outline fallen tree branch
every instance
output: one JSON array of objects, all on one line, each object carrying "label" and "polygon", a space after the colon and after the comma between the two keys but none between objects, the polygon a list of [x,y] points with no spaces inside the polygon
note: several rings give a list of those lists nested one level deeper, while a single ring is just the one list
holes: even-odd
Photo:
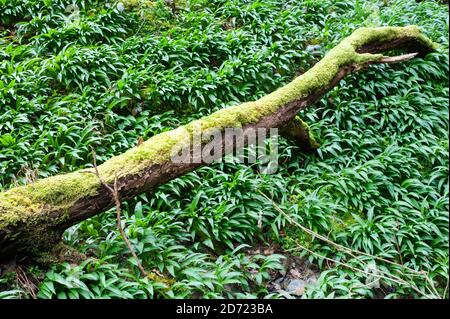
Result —
[{"label": "fallen tree branch", "polygon": [[[51,250],[54,245],[58,243],[64,230],[79,222],[114,206],[116,201],[108,188],[115,184],[120,199],[128,199],[142,193],[154,190],[157,186],[206,164],[205,162],[172,162],[173,150],[181,147],[187,149],[192,155],[191,141],[196,139],[202,133],[212,129],[218,130],[223,136],[226,128],[241,128],[244,134],[256,129],[282,128],[291,123],[299,111],[312,104],[319,99],[345,76],[376,63],[396,63],[412,58],[417,54],[423,56],[436,49],[436,45],[421,33],[417,26],[400,27],[360,28],[334,48],[320,61],[308,71],[286,85],[256,101],[245,103],[224,109],[173,130],[156,135],[140,145],[110,159],[98,167],[98,173],[105,181],[100,182],[92,168],[47,178],[0,193],[0,257],[19,253],[34,255]],[[399,49],[413,53],[394,57],[387,57],[377,53]],[[225,137],[222,142],[225,146],[236,145],[236,142]],[[226,150],[215,156],[218,158],[224,155]],[[209,140],[201,140],[202,145],[208,144]]]}]

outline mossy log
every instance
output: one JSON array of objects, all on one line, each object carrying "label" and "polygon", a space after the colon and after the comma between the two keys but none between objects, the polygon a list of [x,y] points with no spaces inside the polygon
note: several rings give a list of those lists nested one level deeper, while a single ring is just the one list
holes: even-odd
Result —
[{"label": "mossy log", "polygon": [[[376,63],[393,63],[408,60],[417,55],[422,56],[436,49],[437,45],[422,34],[417,26],[400,27],[360,28],[336,46],[320,61],[308,71],[286,85],[256,101],[249,102],[223,109],[173,130],[159,134],[118,156],[112,158],[98,166],[98,172],[106,183],[111,184],[117,179],[118,191],[121,199],[131,198],[141,193],[152,191],[156,187],[207,163],[176,163],[171,160],[171,150],[177,145],[188,145],[198,132],[197,127],[201,132],[214,128],[222,132],[227,128],[241,128],[245,132],[257,128],[288,128],[299,111],[312,104],[320,98],[346,75]],[[0,256],[5,257],[14,254],[23,254],[34,255],[50,250],[60,241],[63,231],[72,225],[111,208],[114,204],[113,198],[95,174],[93,169],[85,169],[70,173],[42,179],[30,184],[14,188],[0,193]],[[398,49],[411,52],[397,57],[387,57],[379,53]],[[230,145],[236,142],[224,140]]]}]

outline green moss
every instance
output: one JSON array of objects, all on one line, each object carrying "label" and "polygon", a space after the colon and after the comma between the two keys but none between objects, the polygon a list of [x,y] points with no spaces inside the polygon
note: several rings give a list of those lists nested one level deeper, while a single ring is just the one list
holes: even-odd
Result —
[{"label": "green moss", "polygon": [[406,37],[410,38],[414,38],[426,47],[430,48],[432,50],[438,49],[438,44],[435,43],[423,34],[418,26],[412,25],[413,26],[401,27],[389,27],[367,28],[359,28],[350,36],[345,40],[352,46],[356,48],[366,44],[379,42],[384,41],[391,41],[398,38],[402,38]]},{"label": "green moss", "polygon": [[175,279],[162,276],[152,272],[151,272],[147,274],[147,277],[151,280],[155,282],[161,283],[165,285],[166,287],[165,291],[166,290],[169,290],[172,285],[176,283]]},{"label": "green moss", "polygon": [[[236,128],[257,122],[262,118],[276,111],[283,105],[305,97],[321,89],[332,81],[341,67],[351,64],[360,64],[370,61],[375,61],[381,58],[382,54],[359,54],[355,50],[362,45],[385,40],[389,41],[399,37],[412,37],[429,47],[433,49],[437,46],[420,33],[419,28],[415,26],[404,27],[362,28],[357,30],[333,49],[319,62],[307,72],[298,77],[288,84],[254,102],[248,102],[225,109],[220,110],[208,116],[171,131],[156,135],[139,146],[131,149],[120,155],[112,158],[98,167],[101,177],[108,182],[112,182],[115,177],[133,173],[137,174],[150,165],[162,163],[170,159],[174,146],[187,145],[191,139],[202,131],[214,128],[221,130],[228,127]],[[98,178],[93,174],[89,174],[87,170],[47,178],[31,184],[0,193],[0,230],[19,224],[36,225],[44,221],[48,224],[56,225],[60,220],[47,214],[52,211],[64,209],[83,197],[97,194],[100,184]]]},{"label": "green moss", "polygon": [[308,136],[308,142],[310,147],[312,148],[316,148],[320,147],[320,143],[318,143],[311,131],[311,130],[308,124],[302,120],[298,115],[295,119],[296,122],[299,123]]},{"label": "green moss", "polygon": [[86,174],[81,171],[72,173],[50,177],[25,186],[18,187],[8,191],[0,193],[0,229],[7,225],[16,224],[21,221],[27,220],[31,215],[33,216],[41,212],[46,211],[49,206],[62,209],[82,197],[95,194],[99,184],[97,177],[92,174]]}]

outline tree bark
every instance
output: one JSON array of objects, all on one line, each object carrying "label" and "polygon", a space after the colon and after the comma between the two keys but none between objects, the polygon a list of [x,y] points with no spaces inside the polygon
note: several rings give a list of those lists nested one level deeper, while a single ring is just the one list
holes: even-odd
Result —
[{"label": "tree bark", "polygon": [[[248,102],[221,110],[176,129],[156,135],[140,145],[110,159],[98,167],[99,173],[105,182],[112,185],[117,178],[117,188],[121,199],[129,199],[141,193],[151,191],[162,184],[208,163],[203,161],[195,162],[173,162],[174,149],[185,149],[191,157],[195,153],[191,142],[207,131],[214,129],[219,131],[223,138],[221,142],[222,151],[214,156],[220,157],[227,153],[227,146],[242,146],[246,144],[245,137],[238,141],[228,138],[225,133],[225,128],[241,128],[244,136],[252,130],[278,128],[286,135],[311,143],[304,126],[299,126],[292,122],[299,111],[312,104],[319,99],[345,76],[375,63],[394,63],[408,60],[418,55],[423,56],[436,49],[436,44],[423,35],[416,26],[401,27],[360,28],[334,48],[320,61],[308,71],[274,92],[254,102]],[[49,250],[60,242],[63,231],[72,225],[104,211],[114,206],[114,199],[91,169],[86,169],[39,180],[33,183],[0,193],[0,256],[5,257],[14,254],[36,255]],[[406,50],[411,53],[394,57],[387,57],[377,53],[396,49]],[[201,146],[217,143],[209,140],[201,140]],[[308,143],[309,148],[316,147]]]}]

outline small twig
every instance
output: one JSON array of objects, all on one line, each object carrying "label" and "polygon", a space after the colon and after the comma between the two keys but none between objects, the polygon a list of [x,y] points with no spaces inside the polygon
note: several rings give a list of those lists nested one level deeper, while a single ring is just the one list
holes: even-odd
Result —
[{"label": "small twig", "polygon": [[136,261],[138,267],[141,273],[144,277],[148,276],[132,246],[121,224],[121,204],[118,189],[118,179],[116,174],[115,177],[113,187],[109,186],[101,177],[100,173],[99,173],[96,161],[96,155],[94,150],[92,150],[93,154],[93,161],[95,172],[94,174],[97,176],[103,186],[108,189],[112,196],[113,197],[116,209],[117,228],[118,228],[121,235],[132,255]]},{"label": "small twig", "polygon": [[418,52],[414,52],[416,53],[412,53],[396,56],[385,56],[380,59],[381,60],[371,62],[371,64],[382,63],[388,63],[388,64],[392,63],[396,63],[406,61],[411,59],[418,55]]},{"label": "small twig", "polygon": [[443,299],[447,298],[446,297],[449,286],[450,278],[447,278],[447,281],[445,289],[444,288]]},{"label": "small twig", "polygon": [[[387,260],[383,258],[349,248],[341,245],[334,242],[328,238],[317,233],[303,226],[290,217],[287,213],[282,210],[275,202],[262,192],[258,190],[258,192],[271,202],[275,209],[289,219],[291,223],[292,223],[310,235],[314,238],[317,238],[333,246],[339,250],[347,253],[351,256],[355,258],[360,262],[367,265],[364,261],[360,260],[354,255],[357,254],[364,255],[390,264],[398,266],[406,270],[410,271],[412,276],[417,276],[425,279],[430,284],[430,279],[425,272],[419,272],[415,270],[400,264]],[[387,278],[393,281],[398,283],[402,283],[410,287],[417,292],[424,295],[418,288],[399,277],[395,275],[379,270],[377,270],[381,273],[385,275],[385,276],[376,275],[375,277],[383,278]],[[436,290],[434,286],[431,281],[431,287],[434,291],[433,292],[427,284],[426,287],[434,297],[438,298],[442,298]],[[329,261],[337,262],[335,260],[319,255]],[[339,261],[339,264],[348,265]],[[310,251],[302,246],[301,247],[308,251]],[[313,254],[318,255],[317,252]],[[356,270],[353,267],[352,270]],[[365,272],[360,270],[358,271]]]},{"label": "small twig", "polygon": [[22,267],[18,266],[16,272],[16,278],[18,283],[24,290],[30,294],[31,298],[36,299],[37,299],[36,291],[37,289],[36,285],[31,281],[29,280],[28,276],[24,270],[23,271]]},{"label": "small twig", "polygon": [[291,251],[296,250],[299,248],[306,250],[306,251],[315,256],[337,264],[350,269],[356,272],[359,272],[368,275],[372,276],[389,281],[395,282],[395,283],[408,286],[418,293],[423,296],[427,296],[424,293],[417,288],[406,281],[402,280],[403,279],[392,278],[381,275],[379,275],[375,273],[370,273],[364,270],[360,269],[359,269],[348,264],[322,255],[309,249],[304,246],[300,244],[296,243],[297,247],[289,249],[286,251]]},{"label": "small twig", "polygon": [[356,257],[354,254],[359,254],[391,264],[402,268],[409,271],[417,276],[423,276],[424,272],[417,271],[408,267],[389,260],[360,251],[355,250],[341,245],[332,241],[328,238],[315,232],[300,224],[294,220],[286,213],[272,200],[266,195],[260,191],[259,191],[264,197],[272,202],[272,204],[277,211],[281,213],[286,217],[294,224],[313,237],[317,238],[321,240],[330,244],[339,250],[349,253],[351,256]]}]

